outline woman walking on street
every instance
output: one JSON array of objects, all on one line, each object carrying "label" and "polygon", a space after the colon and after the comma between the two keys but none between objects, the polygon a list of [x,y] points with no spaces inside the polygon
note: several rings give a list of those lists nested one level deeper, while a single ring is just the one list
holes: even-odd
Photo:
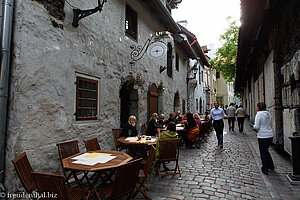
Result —
[{"label": "woman walking on street", "polygon": [[219,107],[219,104],[216,100],[214,103],[215,108],[212,109],[210,113],[210,118],[213,119],[213,126],[216,132],[216,134],[218,141],[218,146],[221,148],[223,148],[223,129],[224,127],[223,116],[227,116],[226,115],[223,109]]},{"label": "woman walking on street", "polygon": [[267,110],[266,112],[266,107],[265,103],[261,102],[257,102],[256,106],[256,110],[258,111],[255,117],[255,121],[254,128],[258,131],[257,136],[259,145],[260,155],[262,163],[262,167],[261,170],[263,174],[268,174],[268,170],[274,170],[274,164],[271,156],[269,152],[269,147],[272,143],[273,139],[273,131],[271,127],[272,119],[271,115]]}]

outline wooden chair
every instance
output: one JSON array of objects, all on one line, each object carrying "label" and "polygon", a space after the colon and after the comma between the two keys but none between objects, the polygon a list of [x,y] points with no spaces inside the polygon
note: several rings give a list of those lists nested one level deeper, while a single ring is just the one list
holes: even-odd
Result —
[{"label": "wooden chair", "polygon": [[75,180],[76,184],[80,187],[82,187],[81,183],[84,178],[86,179],[88,184],[90,185],[90,183],[87,177],[87,176],[88,173],[86,171],[80,181],[77,176],[83,172],[71,170],[68,170],[63,167],[63,163],[62,161],[63,159],[73,155],[79,153],[78,140],[74,140],[72,141],[71,141],[59,143],[56,144],[58,148],[59,156],[62,168],[63,173],[66,179],[66,183],[67,183],[69,187],[71,184],[70,179],[73,177]]},{"label": "wooden chair", "polygon": [[[159,153],[158,166],[163,163],[173,161],[175,161],[175,168],[173,169],[161,171],[160,168],[159,166],[158,168],[158,172],[160,179],[164,176],[171,175],[179,174],[181,177],[181,174],[180,169],[178,164],[179,150],[179,145],[180,139],[178,138],[174,139],[159,140]],[[168,171],[175,171],[169,173]],[[160,173],[163,172],[165,173]],[[178,169],[178,173],[177,171]]]},{"label": "wooden chair", "polygon": [[34,179],[34,178],[32,175],[33,170],[31,166],[27,157],[26,152],[24,152],[15,158],[12,162],[13,163],[20,180],[23,186],[28,193],[32,194],[33,191],[37,189]]},{"label": "wooden chair", "polygon": [[138,182],[138,177],[139,171],[141,167],[141,160],[143,159],[137,159],[117,168],[116,173],[115,180],[109,184],[101,185],[95,189],[96,197],[100,200],[100,195],[102,194],[106,195],[109,199],[115,199],[122,196],[127,195],[127,199],[131,199],[131,197],[136,186],[137,180]]},{"label": "wooden chair", "polygon": [[97,137],[93,137],[95,138],[91,138],[84,140],[85,146],[87,151],[90,151],[101,150]]},{"label": "wooden chair", "polygon": [[127,148],[125,147],[120,143],[116,140],[120,137],[120,135],[123,130],[123,128],[115,128],[117,129],[112,129],[113,135],[114,137],[115,147],[117,151],[121,151],[122,150]]},{"label": "wooden chair", "polygon": [[139,177],[138,184],[136,185],[136,189],[137,189],[133,195],[132,199],[133,198],[134,199],[138,192],[142,192],[141,193],[146,199],[151,200],[147,192],[148,189],[144,184],[149,177],[151,166],[153,162],[155,154],[156,149],[152,144],[150,150],[149,155],[143,168],[139,172]]},{"label": "wooden chair", "polygon": [[55,199],[64,200],[77,200],[88,199],[90,195],[90,191],[85,189],[73,188],[67,187],[65,184],[66,181],[64,176],[60,175],[56,175],[39,173],[32,173],[35,180],[36,185],[40,194],[52,194],[56,196],[52,196],[50,195],[46,198],[42,198],[44,199],[51,200],[55,198]]},{"label": "wooden chair", "polygon": [[143,131],[146,135],[147,134],[147,130],[146,125],[144,122],[142,125]]}]

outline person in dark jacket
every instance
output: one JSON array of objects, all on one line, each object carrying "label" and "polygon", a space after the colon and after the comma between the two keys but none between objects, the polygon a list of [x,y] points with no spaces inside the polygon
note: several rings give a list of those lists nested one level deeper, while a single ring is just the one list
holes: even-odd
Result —
[{"label": "person in dark jacket", "polygon": [[192,114],[191,113],[187,113],[187,121],[185,123],[186,134],[183,134],[182,137],[184,139],[186,146],[186,147],[190,147],[194,144],[193,143],[197,137],[197,136],[199,133],[199,129],[194,119]]},{"label": "person in dark jacket", "polygon": [[158,123],[160,127],[164,127],[166,125],[167,121],[166,122],[164,114],[160,114]]},{"label": "person in dark jacket", "polygon": [[169,116],[169,119],[167,120],[167,124],[170,122],[174,122],[174,124],[176,120],[175,119],[175,113],[173,112],[171,112]]},{"label": "person in dark jacket", "polygon": [[156,136],[158,134],[158,130],[160,127],[158,123],[158,115],[157,113],[153,113],[149,121],[147,132],[147,135],[152,136]]},{"label": "person in dark jacket", "polygon": [[120,133],[120,137],[131,137],[136,136],[138,135],[136,127],[136,117],[132,115],[132,116],[129,117],[128,122],[126,122],[123,128],[123,130],[121,134]]}]

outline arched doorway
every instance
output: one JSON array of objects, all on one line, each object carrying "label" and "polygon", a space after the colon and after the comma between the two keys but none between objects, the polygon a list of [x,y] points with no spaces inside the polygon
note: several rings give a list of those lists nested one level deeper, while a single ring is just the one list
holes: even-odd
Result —
[{"label": "arched doorway", "polygon": [[178,90],[175,94],[174,99],[174,112],[177,113],[175,112],[180,111],[180,96]]},{"label": "arched doorway", "polygon": [[124,128],[123,127],[126,122],[127,122],[130,115],[134,115],[134,116],[138,117],[138,91],[128,87],[128,81],[126,81],[122,86],[120,92],[120,103],[121,101],[120,110],[120,127]]},{"label": "arched doorway", "polygon": [[158,113],[158,91],[156,86],[157,85],[153,83],[149,88],[148,93],[148,108],[149,110],[148,115],[148,119],[150,119],[150,118],[153,112],[154,113]]}]

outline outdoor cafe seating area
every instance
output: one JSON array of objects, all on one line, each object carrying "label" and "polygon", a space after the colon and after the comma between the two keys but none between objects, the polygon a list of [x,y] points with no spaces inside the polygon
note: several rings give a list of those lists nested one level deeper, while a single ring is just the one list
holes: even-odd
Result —
[{"label": "outdoor cafe seating area", "polygon": [[[18,156],[12,161],[19,178],[24,188],[28,194],[33,194],[34,198],[39,194],[47,193],[56,194],[56,199],[115,199],[126,195],[128,199],[133,199],[140,193],[146,199],[152,199],[148,193],[148,189],[145,184],[149,179],[150,175],[159,176],[160,180],[165,176],[181,176],[181,172],[179,164],[180,157],[179,152],[180,148],[184,148],[180,135],[185,133],[185,127],[179,124],[175,128],[180,138],[159,140],[159,146],[157,143],[159,138],[156,136],[146,136],[147,128],[143,128],[144,134],[132,137],[119,137],[123,129],[119,128],[111,129],[115,144],[115,150],[105,150],[101,148],[97,137],[85,139],[83,142],[86,148],[85,152],[79,152],[79,141],[75,140],[58,143],[56,144],[61,167],[62,171],[62,175],[44,173],[35,171],[32,167],[25,152]],[[201,148],[201,143],[206,142],[206,138],[209,134],[212,126],[210,121],[202,121],[197,138],[193,143],[194,148]],[[158,157],[155,157],[155,151],[159,151]],[[166,164],[169,167],[165,168]]]}]

